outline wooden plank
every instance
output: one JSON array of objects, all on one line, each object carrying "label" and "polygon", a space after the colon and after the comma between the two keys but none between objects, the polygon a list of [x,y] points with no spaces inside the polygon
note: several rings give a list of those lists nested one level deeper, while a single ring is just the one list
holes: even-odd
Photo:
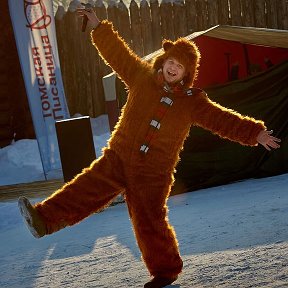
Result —
[{"label": "wooden plank", "polygon": [[228,0],[218,0],[218,16],[219,24],[226,25],[230,25],[229,11],[229,7]]},{"label": "wooden plank", "polygon": [[151,18],[152,24],[152,28],[151,28],[153,32],[152,34],[153,44],[153,51],[157,50],[157,49],[161,48],[162,40],[163,37],[162,36],[161,24],[160,9],[159,5],[158,0],[151,0],[150,2]]},{"label": "wooden plank", "polygon": [[187,30],[188,34],[191,34],[196,31],[199,31],[198,26],[196,10],[196,1],[194,0],[186,0],[185,2],[186,8],[186,12]]},{"label": "wooden plank", "polygon": [[[95,4],[95,11],[99,19],[102,20],[108,19],[108,16],[106,8],[102,0],[97,0]],[[108,74],[112,71],[110,67],[105,64],[103,60],[99,57],[98,60],[98,65],[99,77],[102,77]],[[103,88],[98,91],[102,93],[98,95],[100,96],[103,100],[104,98],[104,91],[102,83],[102,79],[97,79],[98,84]],[[104,107],[105,107],[105,105],[104,100],[101,106]]]},{"label": "wooden plank", "polygon": [[208,28],[208,17],[207,4],[205,0],[197,0],[196,5],[197,16],[198,26],[198,30],[204,30]]},{"label": "wooden plank", "polygon": [[252,0],[241,0],[242,6],[242,22],[243,26],[250,27],[255,27],[254,12],[254,1]]},{"label": "wooden plank", "polygon": [[117,7],[118,9],[117,13],[118,15],[119,26],[119,30],[118,30],[121,36],[130,47],[131,47],[132,42],[131,41],[132,36],[131,32],[131,28],[130,21],[129,12],[127,6],[122,2],[124,1],[120,0]]},{"label": "wooden plank", "polygon": [[277,7],[278,15],[278,29],[287,30],[288,30],[288,4],[286,0],[278,0],[277,3],[278,9]]},{"label": "wooden plank", "polygon": [[267,27],[266,22],[265,5],[265,0],[254,0],[254,9],[255,25],[256,27],[260,27],[264,28]]},{"label": "wooden plank", "polygon": [[140,5],[141,28],[141,32],[142,36],[143,44],[144,55],[147,55],[153,52],[153,41],[151,36],[152,34],[152,24],[150,12],[150,8],[148,4],[147,0],[141,0]]},{"label": "wooden plank", "polygon": [[49,196],[55,191],[61,187],[64,183],[63,179],[57,179],[59,180],[40,181],[29,183],[10,185],[0,186],[0,202],[5,202],[16,201],[20,196],[24,196],[33,199],[45,198]]},{"label": "wooden plank", "polygon": [[267,26],[268,28],[277,29],[278,27],[277,7],[277,2],[274,0],[266,0],[267,18]]},{"label": "wooden plank", "polygon": [[119,30],[118,15],[118,10],[117,3],[114,1],[108,1],[107,14],[108,20],[112,22],[116,30]]},{"label": "wooden plank", "polygon": [[130,4],[130,13],[131,21],[132,41],[132,46],[135,53],[141,57],[144,56],[143,45],[142,41],[141,22],[140,13],[139,8],[135,0],[132,0]]},{"label": "wooden plank", "polygon": [[174,15],[174,19],[173,24],[174,22],[174,28],[175,38],[181,37],[182,36],[186,36],[188,33],[187,25],[186,22],[187,22],[186,17],[185,5],[184,0],[178,0],[173,3]]},{"label": "wooden plank", "polygon": [[97,16],[100,20],[101,21],[105,19],[108,19],[107,11],[105,6],[102,0],[98,0],[95,2],[94,9],[95,11]]},{"label": "wooden plank", "polygon": [[207,0],[208,18],[208,27],[211,27],[219,24],[218,13],[219,8],[218,5],[218,1],[212,0]]},{"label": "wooden plank", "polygon": [[160,13],[161,17],[162,33],[163,39],[166,39],[175,40],[174,28],[173,21],[173,6],[171,1],[169,0],[163,0],[160,5]]},{"label": "wooden plank", "polygon": [[[74,14],[68,10],[61,21],[57,22],[57,26],[56,30],[58,34],[57,33],[57,37],[63,37],[63,41],[61,38],[61,41],[63,53],[60,54],[61,58],[60,57],[62,73],[62,78],[64,86],[65,94],[69,109],[71,115],[77,113],[76,96],[77,91],[77,87],[75,87],[77,77],[76,74],[76,69],[75,62],[70,60],[75,58],[72,52],[73,46],[75,46],[74,35],[75,27],[75,23]],[[58,26],[62,25],[63,29],[58,27]],[[79,29],[79,27],[76,28]]]},{"label": "wooden plank", "polygon": [[242,26],[241,9],[241,0],[230,0],[230,4],[231,18],[231,25],[236,26]]}]

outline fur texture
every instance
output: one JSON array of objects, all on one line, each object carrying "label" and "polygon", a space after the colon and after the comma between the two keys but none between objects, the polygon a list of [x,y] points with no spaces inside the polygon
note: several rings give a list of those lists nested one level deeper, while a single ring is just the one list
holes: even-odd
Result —
[{"label": "fur texture", "polygon": [[153,64],[153,68],[157,71],[162,68],[163,64],[166,59],[170,57],[175,58],[182,64],[183,64],[186,70],[187,74],[183,79],[185,88],[191,87],[198,74],[198,69],[201,56],[200,57],[200,52],[194,42],[186,40],[185,38],[179,38],[177,41],[173,42],[169,40],[164,40],[162,43],[163,50],[162,54],[155,58]]},{"label": "fur texture", "polygon": [[[163,95],[163,88],[157,81],[155,75],[157,68],[163,60],[167,51],[175,56],[181,49],[189,49],[188,56],[176,56],[182,59],[186,57],[185,64],[189,66],[190,79],[188,83],[192,83],[195,77],[199,58],[198,51],[193,45],[181,40],[164,44],[165,53],[155,60],[154,64],[150,64],[138,58],[113,29],[112,24],[104,20],[91,34],[93,43],[103,58],[116,72],[125,83],[129,91],[127,102],[122,111],[121,116],[102,157],[94,162],[73,180],[57,191],[52,196],[36,206],[39,212],[45,220],[51,234],[65,226],[72,225],[106,206],[121,192],[125,195],[136,238],[144,260],[152,276],[174,277],[181,273],[182,265],[175,233],[168,221],[168,209],[166,204],[173,182],[173,172],[179,159],[179,153],[192,125],[197,125],[216,133],[221,137],[236,141],[244,145],[257,145],[256,138],[259,132],[265,128],[264,123],[227,109],[211,101],[203,91],[198,92],[191,96],[175,95],[173,104],[165,115],[147,154],[140,152],[140,148],[145,138]],[[189,59],[190,52],[196,54]]]}]

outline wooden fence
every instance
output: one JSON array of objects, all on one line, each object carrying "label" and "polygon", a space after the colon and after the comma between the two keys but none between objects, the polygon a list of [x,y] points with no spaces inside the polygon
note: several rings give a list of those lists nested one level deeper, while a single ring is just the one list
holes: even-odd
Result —
[{"label": "wooden fence", "polygon": [[[132,0],[128,8],[122,1],[117,2],[110,1],[107,6],[100,0],[96,0],[94,7],[99,19],[108,19],[112,21],[115,27],[130,46],[139,56],[144,56],[161,47],[162,38],[174,40],[181,36],[185,36],[196,31],[204,30],[215,25],[221,24],[241,26],[250,26],[288,30],[288,0],[179,0],[171,1],[164,0],[160,3],[156,0],[147,1],[143,0],[138,4]],[[71,4],[67,12],[59,6],[56,16],[56,27],[60,59],[66,96],[71,114],[78,113],[95,117],[106,112],[102,82],[102,77],[111,71],[98,56],[96,50],[91,44],[89,37],[89,31],[81,33],[81,20],[76,16],[75,9]]]},{"label": "wooden fence", "polygon": [[[146,0],[142,0],[139,5],[132,0],[128,8],[121,0],[117,3],[110,1],[107,6],[100,0],[96,0],[94,8],[99,18],[111,20],[120,34],[135,52],[140,56],[144,56],[161,47],[161,43],[163,38],[174,40],[181,36],[185,36],[194,32],[204,30],[215,25],[221,24],[241,26],[249,26],[280,29],[288,29],[288,1],[284,0],[178,0],[164,0],[160,3],[156,0],[151,0],[149,4]],[[76,16],[75,9],[69,8],[67,12],[63,12],[63,7],[59,7],[56,16],[56,27],[60,59],[66,96],[71,114],[78,113],[95,117],[105,112],[105,104],[102,77],[111,72],[98,56],[96,50],[91,44],[89,37],[89,31],[81,33],[81,20]]]}]

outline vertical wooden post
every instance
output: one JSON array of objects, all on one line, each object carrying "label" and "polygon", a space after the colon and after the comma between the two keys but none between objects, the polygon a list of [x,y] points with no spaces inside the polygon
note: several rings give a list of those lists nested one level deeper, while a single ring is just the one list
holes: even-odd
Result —
[{"label": "vertical wooden post", "polygon": [[181,37],[182,36],[186,36],[188,33],[187,25],[186,22],[187,22],[186,17],[185,5],[184,0],[178,0],[173,3],[174,13],[174,19],[173,24],[174,22],[174,28],[175,38]]},{"label": "vertical wooden post", "polygon": [[265,1],[261,0],[255,0],[254,10],[255,20],[255,26],[258,27],[267,27],[266,22],[265,5]]},{"label": "vertical wooden post", "polygon": [[118,12],[119,31],[120,34],[128,45],[131,46],[131,38],[132,38],[130,21],[128,8],[126,6],[123,2],[123,0],[120,0],[117,7],[118,9],[117,14]]},{"label": "vertical wooden post", "polygon": [[230,25],[229,10],[228,0],[218,0],[218,16],[219,24],[228,25]]},{"label": "vertical wooden post", "polygon": [[206,2],[205,0],[197,0],[196,5],[197,16],[198,28],[200,30],[204,30],[208,28],[208,14]]},{"label": "vertical wooden post", "polygon": [[187,29],[188,34],[190,34],[196,31],[198,31],[198,26],[196,10],[196,1],[194,0],[187,0],[185,1],[186,11]]},{"label": "vertical wooden post", "polygon": [[107,16],[108,20],[112,22],[116,30],[119,30],[119,26],[117,14],[117,5],[115,1],[114,0],[110,0],[108,1],[107,12]]},{"label": "vertical wooden post", "polygon": [[[102,0],[97,0],[95,3],[95,11],[99,19],[102,20],[108,19],[108,16],[106,8]],[[98,83],[101,83],[101,87],[102,85],[102,79],[101,79],[103,76],[108,74],[111,73],[111,69],[105,64],[103,60],[99,57],[99,61],[98,68],[100,74],[99,74],[101,78],[99,79]],[[103,92],[101,93],[103,93],[102,95],[105,93]]]},{"label": "vertical wooden post", "polygon": [[231,25],[238,26],[242,26],[241,9],[241,0],[230,0],[230,4],[231,18]]},{"label": "vertical wooden post", "polygon": [[[72,43],[74,43],[69,47],[73,55],[70,59],[70,62],[74,62],[75,68],[75,73],[76,77],[73,82],[75,95],[77,113],[84,115],[88,113],[93,113],[93,111],[89,111],[88,99],[90,91],[90,85],[86,85],[89,83],[89,76],[88,78],[89,72],[87,66],[88,61],[83,61],[83,57],[87,55],[86,49],[88,40],[87,37],[87,33],[89,33],[88,26],[85,32],[81,32],[82,19],[78,17],[74,9],[70,12],[71,14],[69,20],[71,27],[75,26],[72,36]],[[73,44],[77,42],[78,45]]]},{"label": "vertical wooden post", "polygon": [[174,28],[173,21],[174,23],[173,7],[171,1],[172,0],[163,0],[160,5],[160,10],[162,29],[162,34],[164,39],[168,39],[173,40],[175,39]]},{"label": "vertical wooden post", "polygon": [[130,4],[130,13],[131,21],[132,41],[132,46],[134,51],[140,56],[144,56],[143,46],[142,42],[141,23],[140,13],[139,8],[135,0],[132,0]]},{"label": "vertical wooden post", "polygon": [[102,0],[97,0],[95,3],[95,8],[94,8],[98,18],[101,20],[107,19],[108,18],[107,13],[106,7],[105,6]]},{"label": "vertical wooden post", "polygon": [[253,27],[255,26],[254,15],[254,1],[250,0],[242,0],[242,14],[243,22],[242,20],[243,26],[251,27]]},{"label": "vertical wooden post", "polygon": [[[65,92],[66,99],[69,106],[69,110],[71,115],[75,114],[77,111],[77,102],[76,95],[78,94],[78,90],[75,86],[77,77],[76,72],[76,65],[75,61],[71,61],[75,56],[73,52],[74,51],[75,43],[73,39],[76,29],[80,29],[81,26],[78,26],[74,17],[73,13],[68,10],[64,16],[61,25],[65,26],[65,33],[64,39],[62,43],[63,47],[63,52],[65,56],[62,63],[63,68],[67,73],[64,74],[63,81]],[[72,25],[72,17],[74,21]]]},{"label": "vertical wooden post", "polygon": [[151,28],[153,32],[151,36],[152,36],[153,42],[153,52],[161,47],[162,39],[161,20],[160,14],[160,10],[158,0],[150,0],[151,18],[152,23],[152,27]]},{"label": "vertical wooden post", "polygon": [[286,0],[278,0],[277,2],[278,10],[277,8],[278,14],[278,29],[288,30],[288,4]]},{"label": "vertical wooden post", "polygon": [[277,29],[278,27],[277,10],[277,2],[274,0],[266,0],[267,18],[267,26],[268,28]]},{"label": "vertical wooden post", "polygon": [[151,36],[152,34],[152,25],[151,21],[150,8],[148,4],[147,0],[141,0],[140,5],[141,28],[142,37],[143,39],[143,43],[144,55],[146,55],[152,52],[153,52],[153,40]]},{"label": "vertical wooden post", "polygon": [[[86,51],[87,59],[89,59],[87,68],[88,72],[87,75],[90,82],[86,84],[90,86],[89,92],[90,96],[89,105],[92,105],[93,108],[89,114],[89,115],[94,117],[102,114],[105,110],[103,90],[101,78],[102,78],[100,62],[100,58],[94,46],[90,42],[90,31],[88,31],[86,37],[86,41],[84,42],[87,46]],[[99,6],[92,8],[96,11],[98,8],[102,8],[99,2],[95,4]],[[100,12],[101,17],[103,17]]]},{"label": "vertical wooden post", "polygon": [[219,24],[218,14],[217,11],[219,10],[218,5],[218,1],[212,0],[207,0],[208,18],[208,27],[211,27]]}]

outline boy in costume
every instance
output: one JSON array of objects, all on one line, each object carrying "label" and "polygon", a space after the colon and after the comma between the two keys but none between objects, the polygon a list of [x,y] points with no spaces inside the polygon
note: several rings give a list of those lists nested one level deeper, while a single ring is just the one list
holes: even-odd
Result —
[{"label": "boy in costume", "polygon": [[132,51],[114,29],[112,24],[107,20],[100,22],[92,9],[78,9],[79,16],[87,17],[92,28],[91,36],[93,44],[107,64],[111,66],[125,84],[129,90],[127,101],[122,110],[121,116],[101,157],[93,162],[72,180],[45,200],[32,206],[27,198],[23,197],[19,199],[20,210],[32,234],[38,238],[55,232],[62,228],[76,224],[85,218],[109,205],[114,198],[121,192],[124,196],[127,204],[135,235],[145,263],[153,278],[144,287],[165,287],[176,280],[183,267],[174,230],[168,222],[168,210],[166,203],[174,180],[173,173],[179,159],[179,155],[191,126],[196,125],[207,129],[220,136],[244,145],[255,146],[260,143],[267,149],[278,148],[280,140],[272,136],[271,131],[267,131],[264,123],[221,106],[208,98],[205,92],[192,86],[197,73],[200,58],[200,54],[195,44],[182,38],[174,42],[166,40],[163,43],[163,53],[152,63],[145,62]]}]

